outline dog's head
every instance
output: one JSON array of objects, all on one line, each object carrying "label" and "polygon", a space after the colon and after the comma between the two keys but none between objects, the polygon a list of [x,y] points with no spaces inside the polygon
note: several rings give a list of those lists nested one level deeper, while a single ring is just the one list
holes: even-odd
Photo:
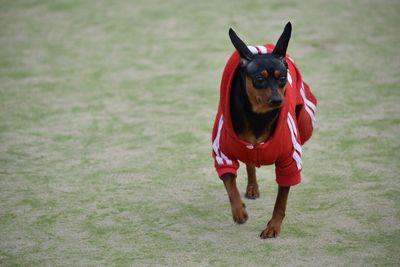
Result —
[{"label": "dog's head", "polygon": [[244,74],[246,92],[252,107],[252,111],[256,113],[264,113],[280,107],[284,104],[284,95],[287,82],[287,64],[285,60],[286,52],[291,34],[291,24],[289,21],[285,27],[283,32],[278,40],[272,53],[268,54],[253,54],[247,46],[236,34],[231,28],[229,31],[229,35],[233,45],[239,52],[241,59],[240,63]]}]

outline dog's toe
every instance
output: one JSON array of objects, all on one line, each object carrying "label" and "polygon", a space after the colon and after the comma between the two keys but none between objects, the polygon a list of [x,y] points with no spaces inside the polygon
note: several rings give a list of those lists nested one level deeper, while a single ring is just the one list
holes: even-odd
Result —
[{"label": "dog's toe", "polygon": [[258,186],[256,185],[248,185],[246,190],[245,197],[249,199],[255,199],[259,198],[260,195]]},{"label": "dog's toe", "polygon": [[234,219],[235,223],[239,224],[243,224],[248,220],[248,216],[247,212],[245,212],[239,215],[234,215],[233,217],[233,221]]},{"label": "dog's toe", "polygon": [[262,239],[271,238],[275,238],[279,236],[281,227],[280,223],[271,223],[271,221],[269,221],[266,229],[265,229],[261,232],[260,236]]},{"label": "dog's toe", "polygon": [[271,238],[275,238],[280,234],[274,229],[267,229],[263,231],[262,232],[260,235],[261,238],[264,239]]},{"label": "dog's toe", "polygon": [[234,222],[238,224],[242,224],[246,222],[248,218],[248,215],[243,202],[242,205],[234,209],[232,209],[232,214]]},{"label": "dog's toe", "polygon": [[246,216],[242,218],[238,218],[234,221],[238,224],[243,224],[247,221],[248,217]]}]

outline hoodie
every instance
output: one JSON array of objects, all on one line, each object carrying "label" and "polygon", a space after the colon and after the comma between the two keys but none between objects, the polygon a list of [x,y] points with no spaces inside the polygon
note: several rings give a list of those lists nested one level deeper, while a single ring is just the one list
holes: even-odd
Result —
[{"label": "hoodie", "polygon": [[[233,79],[240,62],[240,58],[239,54],[236,50],[231,56],[226,64],[222,77],[220,87],[220,98],[218,110],[215,120],[212,135],[212,155],[214,159],[214,165],[219,177],[221,177],[225,174],[230,173],[236,177],[239,166],[239,161],[259,167],[262,165],[275,165],[276,181],[280,186],[290,186],[295,185],[301,182],[301,176],[302,162],[301,158],[302,152],[302,145],[311,137],[315,124],[315,114],[317,102],[308,85],[303,81],[300,73],[292,58],[287,55],[286,60],[288,64],[288,72],[287,76],[288,82],[285,93],[285,101],[281,109],[273,135],[265,142],[254,145],[240,139],[233,130],[230,113],[230,96]],[[249,46],[249,49],[255,54],[272,53],[274,46],[269,44],[262,46]]]}]

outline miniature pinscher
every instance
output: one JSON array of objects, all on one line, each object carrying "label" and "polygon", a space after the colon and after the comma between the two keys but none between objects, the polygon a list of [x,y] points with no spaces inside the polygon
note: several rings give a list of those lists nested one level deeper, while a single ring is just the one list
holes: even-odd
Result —
[{"label": "miniature pinscher", "polygon": [[232,43],[236,50],[229,59],[225,67],[221,81],[219,106],[213,129],[212,141],[214,162],[217,173],[224,183],[230,201],[233,219],[236,223],[241,224],[246,222],[249,217],[236,184],[237,171],[240,161],[246,164],[248,180],[245,197],[251,199],[259,198],[260,194],[256,176],[256,166],[275,164],[276,181],[278,185],[278,192],[272,216],[266,227],[261,233],[260,238],[266,238],[277,237],[280,233],[283,220],[285,216],[288,196],[290,187],[300,183],[302,164],[301,155],[302,151],[301,146],[311,137],[315,124],[315,112],[317,102],[308,85],[303,81],[300,73],[292,58],[286,55],[287,47],[291,36],[292,24],[288,22],[275,46],[271,44],[261,46],[247,46],[231,28],[229,34]]}]

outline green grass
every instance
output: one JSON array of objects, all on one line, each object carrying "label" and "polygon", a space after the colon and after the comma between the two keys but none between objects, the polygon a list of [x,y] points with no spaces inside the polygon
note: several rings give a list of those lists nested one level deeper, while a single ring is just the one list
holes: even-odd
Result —
[{"label": "green grass", "polygon": [[[400,105],[399,2],[394,1],[234,1],[42,1],[0,1],[0,266],[214,266],[400,266],[400,179]],[[213,168],[211,153],[211,130],[218,103],[220,75],[233,48],[226,33],[231,26],[250,44],[274,43],[288,20],[294,24],[289,50],[318,99],[318,126],[312,139],[304,148],[303,182],[291,190],[287,215],[280,239],[262,240],[258,238],[272,211],[276,192],[273,167],[264,167],[258,171],[262,197],[256,201],[245,200],[250,218],[246,224],[238,226],[232,223],[227,195]],[[245,189],[245,170],[241,168],[238,179],[241,192]]]}]

